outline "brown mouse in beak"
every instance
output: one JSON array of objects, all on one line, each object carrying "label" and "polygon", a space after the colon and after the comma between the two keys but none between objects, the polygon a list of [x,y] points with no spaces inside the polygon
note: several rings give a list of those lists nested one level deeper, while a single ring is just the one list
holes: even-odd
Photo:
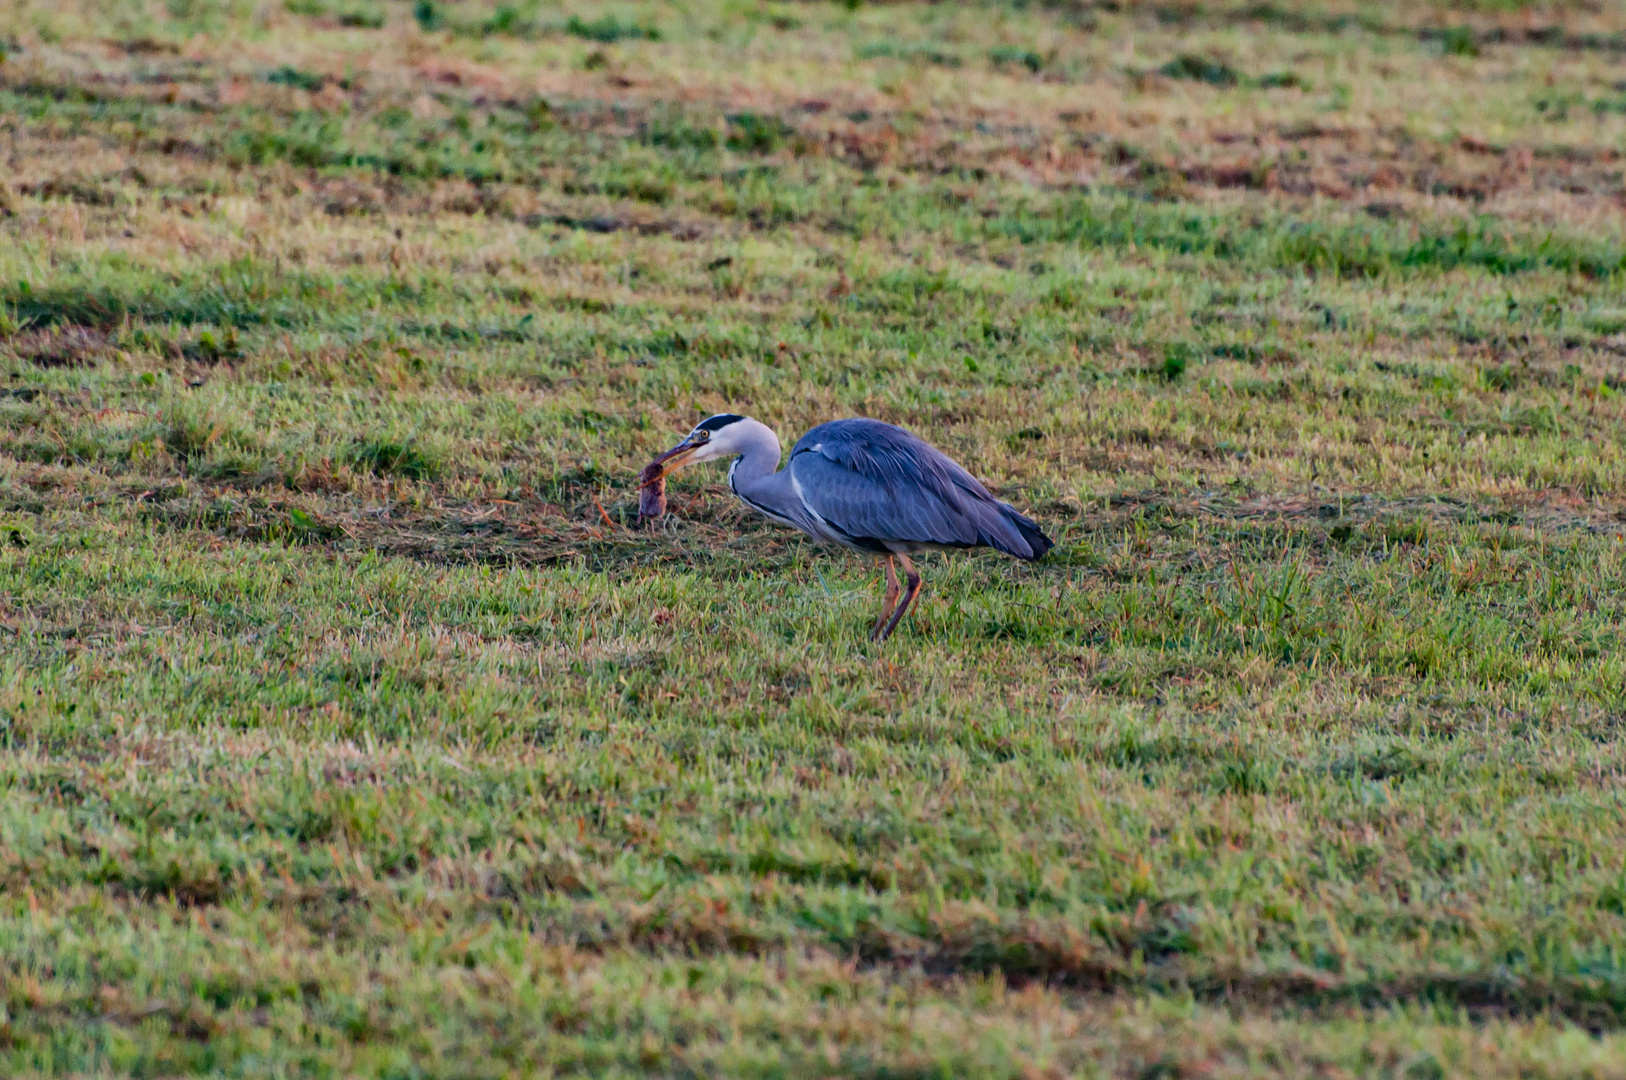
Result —
[{"label": "brown mouse in beak", "polygon": [[665,478],[662,464],[657,461],[646,466],[639,476],[639,523],[662,517],[666,511]]}]

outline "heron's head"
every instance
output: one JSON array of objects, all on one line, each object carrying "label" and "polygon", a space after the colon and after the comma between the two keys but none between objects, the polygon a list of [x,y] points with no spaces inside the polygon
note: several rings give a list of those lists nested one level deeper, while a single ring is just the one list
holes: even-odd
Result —
[{"label": "heron's head", "polygon": [[[684,440],[655,459],[654,465],[660,466],[659,477],[664,477],[688,465],[740,456],[745,450],[744,444],[751,422],[745,417],[734,414],[717,414],[699,423]],[[646,483],[652,482],[658,477],[651,477]]]}]

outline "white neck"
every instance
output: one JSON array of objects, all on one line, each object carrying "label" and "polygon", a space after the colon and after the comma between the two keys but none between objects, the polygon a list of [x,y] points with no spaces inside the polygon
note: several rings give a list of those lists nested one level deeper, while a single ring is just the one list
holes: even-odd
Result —
[{"label": "white neck", "polygon": [[782,454],[780,443],[772,429],[750,417],[729,425],[729,450],[737,455],[730,469],[731,484],[737,476],[743,482],[771,474],[778,469]]},{"label": "white neck", "polygon": [[753,419],[747,418],[730,426],[730,452],[736,455],[730,466],[729,481],[731,489],[747,504],[780,522],[807,530],[808,514],[795,490],[789,472],[779,470],[782,448],[773,430]]}]

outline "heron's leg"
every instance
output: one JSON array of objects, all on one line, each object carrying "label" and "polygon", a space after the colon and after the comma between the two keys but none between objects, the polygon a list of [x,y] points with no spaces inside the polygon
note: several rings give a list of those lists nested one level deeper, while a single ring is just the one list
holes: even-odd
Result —
[{"label": "heron's leg", "polygon": [[881,633],[894,609],[900,593],[900,588],[894,568],[894,556],[889,554],[883,559],[886,584],[882,611],[872,633],[872,637],[879,641]]},{"label": "heron's leg", "polygon": [[902,566],[905,574],[905,586],[901,600],[885,627],[877,636],[876,641],[884,641],[894,631],[917,597],[922,585],[921,577],[910,559],[901,552],[894,556]]}]

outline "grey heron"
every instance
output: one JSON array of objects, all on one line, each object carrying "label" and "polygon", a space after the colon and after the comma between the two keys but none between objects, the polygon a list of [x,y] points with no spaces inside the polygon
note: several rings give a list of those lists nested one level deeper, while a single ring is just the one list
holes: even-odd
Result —
[{"label": "grey heron", "polygon": [[[701,422],[677,445],[656,458],[644,475],[646,487],[684,466],[730,458],[729,487],[743,502],[775,521],[801,530],[818,542],[838,545],[881,559],[885,568],[885,599],[872,636],[882,642],[896,629],[921,590],[921,578],[909,556],[920,551],[988,547],[1028,562],[1040,558],[1054,545],[1034,521],[995,497],[978,480],[936,448],[901,427],[866,418],[836,420],[816,426],[799,439],[782,469],[780,441],[769,427],[749,417],[720,413]],[[900,590],[894,562],[905,572],[905,586]]]}]

